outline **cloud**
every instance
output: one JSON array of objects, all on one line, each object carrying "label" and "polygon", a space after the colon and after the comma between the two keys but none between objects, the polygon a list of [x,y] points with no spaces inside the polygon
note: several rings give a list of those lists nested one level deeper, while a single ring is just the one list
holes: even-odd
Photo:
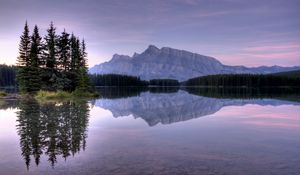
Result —
[{"label": "cloud", "polygon": [[289,43],[285,44],[270,45],[258,46],[254,46],[242,49],[245,51],[250,52],[274,52],[278,51],[295,49],[300,50],[300,44],[298,43]]}]

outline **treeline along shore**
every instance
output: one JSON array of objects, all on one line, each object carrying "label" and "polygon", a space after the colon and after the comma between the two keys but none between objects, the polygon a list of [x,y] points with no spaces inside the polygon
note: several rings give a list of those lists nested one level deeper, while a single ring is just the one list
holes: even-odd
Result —
[{"label": "treeline along shore", "polygon": [[186,81],[180,82],[178,80],[170,79],[153,79],[148,81],[142,80],[138,77],[134,76],[113,74],[95,74],[89,75],[92,84],[96,86],[186,86],[215,87],[300,87],[300,71],[292,71],[288,72],[272,74],[225,74],[211,75],[193,78]]},{"label": "treeline along shore", "polygon": [[[90,86],[109,86],[122,87],[135,86],[139,87],[156,86],[188,86],[195,87],[193,86],[208,87],[300,87],[300,70],[296,71],[283,72],[272,74],[227,74],[211,75],[193,78],[183,82],[179,82],[178,80],[170,79],[161,79],[143,80],[135,76],[115,74],[89,74],[88,77],[89,82],[87,84]],[[1,75],[0,84],[1,87],[13,87],[17,86],[17,82],[16,78],[17,72],[17,67],[15,66],[0,65],[0,77]],[[63,90],[65,86],[61,86]],[[60,73],[58,71],[55,75]],[[50,86],[46,88],[52,88]]]}]

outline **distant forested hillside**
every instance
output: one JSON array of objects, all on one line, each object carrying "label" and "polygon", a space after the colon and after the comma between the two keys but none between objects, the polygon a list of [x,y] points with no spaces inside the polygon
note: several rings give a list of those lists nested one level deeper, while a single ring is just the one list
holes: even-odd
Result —
[{"label": "distant forested hillside", "polygon": [[15,66],[1,65],[0,63],[0,87],[16,86],[16,70],[17,68]]},{"label": "distant forested hillside", "polygon": [[99,74],[91,74],[93,75],[89,75],[90,80],[93,85],[96,86],[148,86],[149,82],[147,81],[142,80],[138,77],[126,75],[110,74],[103,74],[105,75]]},{"label": "distant forested hillside", "polygon": [[293,78],[286,76],[271,75],[246,74],[221,74],[217,75],[212,75],[200,77],[193,78],[183,83],[183,85],[188,86],[222,86],[227,87],[234,86],[255,87],[271,87],[275,86],[277,87],[284,86],[288,86],[299,87],[300,85],[300,77],[293,77]]},{"label": "distant forested hillside", "polygon": [[294,70],[296,71],[292,71],[282,72],[270,74],[271,75],[279,76],[283,76],[291,78],[300,78],[300,70]]}]

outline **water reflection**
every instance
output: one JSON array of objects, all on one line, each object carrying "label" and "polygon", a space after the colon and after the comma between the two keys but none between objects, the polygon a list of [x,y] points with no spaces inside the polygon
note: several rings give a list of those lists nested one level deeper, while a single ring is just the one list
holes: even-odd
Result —
[{"label": "water reflection", "polygon": [[58,103],[39,103],[33,99],[28,100],[21,100],[19,104],[19,111],[17,114],[17,131],[20,138],[20,145],[23,157],[28,169],[31,162],[31,158],[33,158],[36,165],[39,165],[41,155],[44,154],[48,156],[48,160],[53,167],[57,161],[57,156],[62,156],[65,160],[69,155],[74,155],[82,149],[84,150],[86,146],[87,130],[89,114],[89,108],[86,101],[69,101]]},{"label": "water reflection", "polygon": [[[154,126],[158,124],[170,124],[178,122],[185,121],[213,114],[226,106],[241,106],[249,104],[253,104],[263,106],[268,105],[272,106],[287,105],[295,105],[300,106],[297,91],[287,89],[283,91],[275,89],[271,91],[267,91],[254,89],[223,89],[219,88],[211,89],[196,88],[182,89],[169,87],[167,88],[130,88],[104,88],[100,89],[101,98],[91,102],[92,104],[101,108],[109,110],[115,118],[131,116],[142,119],[150,126]],[[26,165],[27,169],[33,164],[40,165],[41,157],[45,157],[53,168],[58,162],[59,157],[66,159],[71,155],[73,156],[86,147],[87,131],[90,111],[89,102],[83,100],[56,102],[39,102],[33,99],[25,99],[17,101],[13,100],[7,101],[0,101],[0,109],[6,109],[17,108],[17,132],[20,139],[20,145],[21,155]],[[256,116],[251,114],[251,110],[247,110],[247,114],[251,117]],[[130,142],[124,142],[125,145],[130,144]],[[270,116],[268,116],[268,123],[269,122]],[[272,113],[273,117],[276,114]],[[261,121],[260,124],[265,124]],[[117,155],[111,155],[116,157]]]},{"label": "water reflection", "polygon": [[[209,115],[215,113],[225,106],[240,106],[248,104],[267,105],[275,106],[289,104],[300,105],[300,103],[296,101],[289,101],[292,97],[288,98],[279,93],[275,94],[270,93],[259,96],[255,93],[258,92],[254,90],[249,95],[247,90],[239,90],[239,94],[237,90],[223,90],[191,89],[187,91],[180,90],[176,93],[165,93],[168,92],[175,92],[173,91],[155,91],[161,93],[152,93],[152,91],[146,92],[141,92],[138,96],[114,99],[100,99],[96,100],[95,105],[102,108],[109,110],[115,118],[126,116],[132,116],[135,118],[142,118],[150,126],[154,126],[159,123],[164,124],[169,124],[184,121]],[[257,97],[269,97],[265,99],[261,99]],[[280,99],[270,99],[276,97]],[[210,98],[214,96],[219,98]]]}]

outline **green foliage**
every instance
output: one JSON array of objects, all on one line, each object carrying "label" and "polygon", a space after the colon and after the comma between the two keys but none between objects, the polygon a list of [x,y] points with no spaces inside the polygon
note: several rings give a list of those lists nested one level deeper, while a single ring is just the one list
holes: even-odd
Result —
[{"label": "green foliage", "polygon": [[59,54],[58,61],[60,69],[65,70],[63,71],[68,71],[70,68],[70,43],[69,34],[64,30],[59,38],[58,45],[58,52]]},{"label": "green foliage", "polygon": [[55,91],[57,92],[51,91],[38,91],[35,97],[38,100],[59,100],[72,99],[85,98],[89,98],[98,97],[99,95],[99,94],[92,92],[83,91],[76,89],[76,90],[72,92],[62,91]]},{"label": "green foliage", "polygon": [[3,91],[0,91],[0,97],[8,96],[7,95],[7,93]]},{"label": "green foliage", "polygon": [[50,69],[54,69],[56,66],[57,62],[57,58],[58,50],[57,52],[58,37],[56,34],[56,29],[53,24],[51,21],[50,26],[47,30],[47,34],[45,37],[44,54],[44,59],[46,63],[46,65],[45,66]]},{"label": "green foliage", "polygon": [[35,97],[36,99],[43,100],[59,99],[73,98],[72,93],[64,91],[59,91],[55,92],[51,91],[38,91]]},{"label": "green foliage", "polygon": [[77,85],[76,90],[79,90],[84,92],[85,91],[89,91],[91,90],[89,77],[88,76],[87,70],[85,68],[81,67],[82,68],[79,68],[77,75],[78,75],[77,77],[78,81],[77,79],[78,84]]},{"label": "green foliage", "polygon": [[16,65],[19,66],[28,66],[29,61],[30,47],[30,43],[29,28],[27,22],[27,20],[24,27],[24,29],[23,33],[20,38],[19,51],[19,55],[17,59],[18,64]]}]

